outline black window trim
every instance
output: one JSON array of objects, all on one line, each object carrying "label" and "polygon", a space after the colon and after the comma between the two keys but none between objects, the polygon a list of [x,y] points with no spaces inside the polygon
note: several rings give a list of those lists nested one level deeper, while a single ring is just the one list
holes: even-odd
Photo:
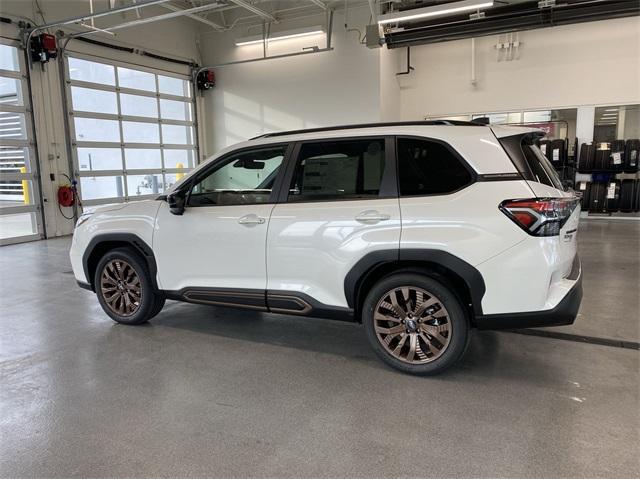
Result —
[{"label": "black window trim", "polygon": [[479,181],[479,175],[470,165],[460,153],[449,143],[443,140],[426,136],[412,135],[396,135],[394,143],[395,149],[397,149],[397,142],[401,139],[409,139],[426,141],[440,144],[446,148],[463,166],[470,174],[471,178],[469,182],[455,190],[443,193],[415,194],[412,195],[408,194],[402,195],[400,188],[400,171],[399,173],[400,164],[397,157],[395,158],[396,168],[397,191],[400,199],[405,198],[418,198],[423,197],[446,196],[455,194],[469,187]]},{"label": "black window trim", "polygon": [[[277,203],[278,194],[281,188],[281,183],[290,157],[294,149],[294,142],[284,142],[270,143],[259,145],[253,145],[231,151],[217,159],[184,184],[182,188],[186,190],[185,203],[185,208],[217,207],[226,206],[272,205]],[[227,162],[231,157],[253,151],[265,150],[279,147],[285,147],[285,152],[268,201],[263,203],[241,203],[233,205],[219,205],[215,204],[195,205],[190,205],[189,203],[193,186],[199,181],[207,176],[221,164]]]},{"label": "black window trim", "polygon": [[[355,201],[369,201],[387,199],[397,199],[398,195],[397,184],[395,158],[395,141],[393,135],[373,135],[368,135],[337,137],[327,137],[296,141],[291,155],[288,159],[287,166],[280,185],[280,189],[277,198],[277,203],[300,204]],[[385,167],[378,196],[355,198],[327,198],[321,199],[317,198],[305,200],[288,201],[289,187],[296,168],[301,148],[304,144],[313,143],[367,140],[374,140],[379,139],[384,140],[385,150]]]}]

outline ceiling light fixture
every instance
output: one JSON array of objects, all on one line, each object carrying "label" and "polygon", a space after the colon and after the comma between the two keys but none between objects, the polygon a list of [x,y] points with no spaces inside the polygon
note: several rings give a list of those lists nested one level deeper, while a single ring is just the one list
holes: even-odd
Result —
[{"label": "ceiling light fixture", "polygon": [[[270,42],[288,39],[308,36],[322,34],[324,33],[323,27],[319,26],[314,26],[289,30],[275,33],[266,40]],[[235,45],[238,46],[250,45],[263,43],[263,35],[255,35],[249,37],[239,38],[235,40]]]},{"label": "ceiling light fixture", "polygon": [[378,23],[383,24],[414,20],[434,16],[438,16],[467,11],[476,10],[493,6],[493,0],[466,0],[457,2],[447,3],[430,7],[419,8],[401,11],[392,12],[379,16]]}]

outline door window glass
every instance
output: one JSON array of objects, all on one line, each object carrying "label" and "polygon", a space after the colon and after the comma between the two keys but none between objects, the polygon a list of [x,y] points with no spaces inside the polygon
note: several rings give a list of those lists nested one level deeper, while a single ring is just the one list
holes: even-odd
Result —
[{"label": "door window glass", "polygon": [[269,202],[274,182],[286,150],[286,145],[239,153],[229,157],[216,168],[194,185],[189,198],[189,206],[233,205],[265,203]]},{"label": "door window glass", "polygon": [[300,150],[295,171],[290,187],[288,201],[333,200],[378,197],[385,166],[385,139],[365,139],[363,140],[331,141],[303,144]]},{"label": "door window glass", "polygon": [[401,196],[444,194],[458,190],[471,182],[472,177],[470,173],[457,156],[447,147],[442,143],[420,139],[406,138],[399,138],[397,144],[397,150],[400,192]]}]

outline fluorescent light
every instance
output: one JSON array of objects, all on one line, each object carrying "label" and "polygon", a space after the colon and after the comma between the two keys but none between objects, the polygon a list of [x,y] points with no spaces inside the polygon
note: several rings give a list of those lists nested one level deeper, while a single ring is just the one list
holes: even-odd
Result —
[{"label": "fluorescent light", "polygon": [[445,15],[460,12],[480,9],[493,6],[493,0],[465,0],[457,2],[448,3],[430,7],[419,8],[389,13],[379,16],[378,23],[385,24],[413,20],[434,16]]},{"label": "fluorescent light", "polygon": [[[323,34],[325,30],[320,26],[311,26],[313,27],[308,27],[278,32],[267,38],[267,42],[270,42],[314,35]],[[255,35],[248,37],[240,38],[236,39],[235,44],[237,46],[259,44],[263,43],[263,35]]]},{"label": "fluorescent light", "polygon": [[616,108],[609,108],[611,109],[606,109],[603,111],[608,112],[616,112],[619,110]]}]

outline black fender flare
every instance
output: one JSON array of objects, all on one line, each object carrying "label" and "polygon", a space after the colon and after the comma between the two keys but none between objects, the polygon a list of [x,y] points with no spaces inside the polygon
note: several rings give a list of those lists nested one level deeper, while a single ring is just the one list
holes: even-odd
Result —
[{"label": "black fender flare", "polygon": [[469,290],[474,315],[477,317],[482,315],[482,299],[486,290],[485,283],[481,274],[477,269],[468,263],[452,254],[445,251],[433,249],[395,249],[393,250],[382,250],[369,253],[359,260],[346,275],[344,283],[344,291],[347,302],[350,308],[356,309],[360,285],[367,276],[380,266],[390,266],[396,265],[410,267],[414,264],[418,266],[428,263],[434,264],[453,273],[463,281]]},{"label": "black fender flare", "polygon": [[124,243],[134,248],[143,258],[147,264],[151,278],[152,284],[155,290],[159,290],[156,278],[157,274],[157,266],[154,254],[152,248],[143,240],[135,234],[131,233],[107,233],[94,236],[89,243],[84,252],[82,260],[84,273],[93,291],[95,292],[94,278],[90,271],[90,259],[96,248],[107,243]]}]

